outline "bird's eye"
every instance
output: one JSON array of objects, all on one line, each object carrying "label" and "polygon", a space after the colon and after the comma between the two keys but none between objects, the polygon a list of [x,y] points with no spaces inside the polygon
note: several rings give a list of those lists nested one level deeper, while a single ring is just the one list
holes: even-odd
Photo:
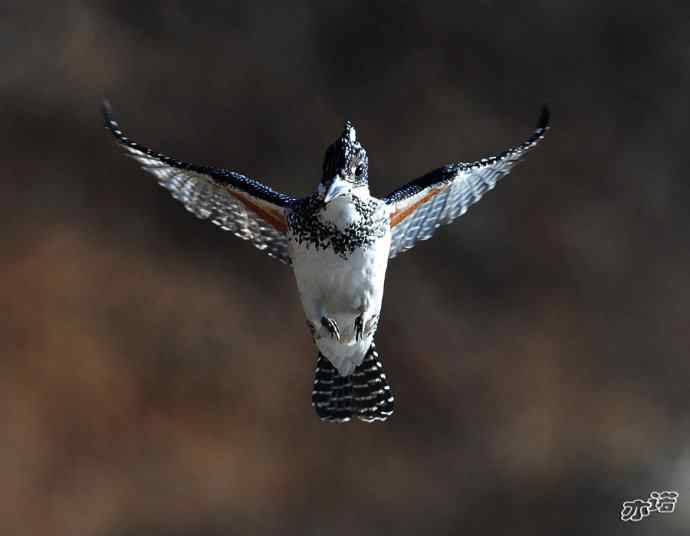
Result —
[{"label": "bird's eye", "polygon": [[358,177],[362,175],[364,171],[364,169],[362,165],[359,165],[356,167],[355,174]]}]

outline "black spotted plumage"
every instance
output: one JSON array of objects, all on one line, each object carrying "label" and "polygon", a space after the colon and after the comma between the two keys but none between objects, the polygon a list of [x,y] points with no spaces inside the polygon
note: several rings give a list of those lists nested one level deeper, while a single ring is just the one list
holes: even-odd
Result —
[{"label": "black spotted plumage", "polygon": [[366,422],[385,421],[394,411],[394,398],[373,342],[361,364],[348,376],[341,376],[332,364],[320,352],[317,360],[312,398],[312,404],[321,420],[327,422],[347,422],[353,418]]},{"label": "black spotted plumage", "polygon": [[365,186],[368,182],[368,156],[366,151],[356,139],[354,128],[348,120],[341,136],[327,148],[322,169],[323,173],[321,182],[326,186],[331,182],[335,175],[339,175],[341,179],[351,182],[355,186]]},{"label": "black spotted plumage", "polygon": [[331,248],[336,254],[345,259],[349,257],[356,249],[366,247],[384,235],[388,230],[389,224],[386,217],[376,217],[377,204],[375,200],[366,202],[356,197],[352,197],[352,203],[359,217],[358,221],[340,230],[335,224],[323,221],[320,216],[326,206],[316,195],[298,201],[294,203],[288,216],[288,225],[290,236],[300,244],[306,242],[317,249],[324,249]]}]

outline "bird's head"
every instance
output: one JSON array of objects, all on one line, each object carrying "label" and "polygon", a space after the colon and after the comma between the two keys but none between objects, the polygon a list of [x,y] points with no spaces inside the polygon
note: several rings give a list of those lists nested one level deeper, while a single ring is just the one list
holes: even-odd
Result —
[{"label": "bird's head", "polygon": [[318,189],[318,193],[322,200],[327,203],[343,195],[354,193],[368,193],[368,161],[367,152],[357,139],[355,129],[348,120],[340,137],[332,144],[328,148],[326,152],[323,167],[323,175]]}]

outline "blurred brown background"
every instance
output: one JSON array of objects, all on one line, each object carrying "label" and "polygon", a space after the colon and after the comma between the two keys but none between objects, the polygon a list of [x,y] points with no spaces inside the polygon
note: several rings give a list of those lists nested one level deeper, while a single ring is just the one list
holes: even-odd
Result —
[{"label": "blurred brown background", "polygon": [[[690,372],[689,365],[690,247],[688,120],[690,113],[690,9],[679,2],[486,2],[459,3],[281,2],[11,2],[0,7],[2,210],[0,425],[0,535],[130,536],[257,534],[472,534],[493,535],[612,534],[681,535],[690,530]],[[372,191],[381,194],[444,163],[485,157],[522,140],[530,133],[543,102],[552,108],[553,128],[542,145],[468,215],[391,263],[378,344],[397,398],[397,413],[386,425],[324,425],[309,404],[315,356],[289,269],[211,225],[193,218],[118,150],[103,128],[98,106],[108,95],[126,130],[138,141],[185,160],[237,169],[296,195],[307,195],[317,184],[324,150],[350,117],[370,153]],[[681,492],[676,512],[633,524],[620,521],[621,504],[657,489]]]}]

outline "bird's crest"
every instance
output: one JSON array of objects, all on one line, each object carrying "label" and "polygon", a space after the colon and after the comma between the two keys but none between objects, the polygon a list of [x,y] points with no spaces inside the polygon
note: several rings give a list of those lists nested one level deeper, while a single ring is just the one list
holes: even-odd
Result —
[{"label": "bird's crest", "polygon": [[351,122],[348,119],[345,123],[343,131],[341,138],[346,141],[350,143],[356,143],[356,131]]}]

